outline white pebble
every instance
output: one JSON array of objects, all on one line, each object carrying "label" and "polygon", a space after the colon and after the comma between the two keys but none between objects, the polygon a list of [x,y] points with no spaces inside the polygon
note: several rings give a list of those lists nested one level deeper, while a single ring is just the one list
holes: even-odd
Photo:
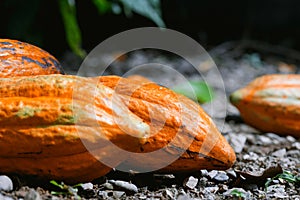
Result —
[{"label": "white pebble", "polygon": [[291,136],[287,136],[286,138],[289,142],[293,142],[292,143],[296,141],[296,139],[295,138]]},{"label": "white pebble", "polygon": [[39,193],[33,189],[30,189],[24,198],[24,200],[42,200],[42,199]]},{"label": "white pebble", "polygon": [[107,181],[112,184],[119,189],[123,189],[125,191],[133,193],[137,193],[138,191],[138,190],[137,186],[131,183],[124,181],[116,180],[118,181],[112,180]]},{"label": "white pebble", "polygon": [[185,187],[186,187],[190,189],[194,189],[197,185],[198,183],[198,179],[192,176],[191,176],[186,180],[185,181],[185,185],[184,183]]},{"label": "white pebble", "polygon": [[15,200],[11,197],[5,196],[0,193],[0,200]]},{"label": "white pebble", "polygon": [[296,142],[292,144],[292,148],[293,147],[297,149],[300,150],[300,142]]},{"label": "white pebble", "polygon": [[82,190],[92,190],[93,188],[93,184],[91,183],[84,183],[82,185],[81,183],[81,187],[84,189]]},{"label": "white pebble", "polygon": [[12,181],[8,176],[2,175],[0,177],[0,192],[1,190],[4,191],[9,191],[13,190],[13,185]]},{"label": "white pebble", "polygon": [[278,157],[279,158],[283,158],[286,154],[286,149],[284,148],[279,150],[278,150],[272,153],[272,156]]}]

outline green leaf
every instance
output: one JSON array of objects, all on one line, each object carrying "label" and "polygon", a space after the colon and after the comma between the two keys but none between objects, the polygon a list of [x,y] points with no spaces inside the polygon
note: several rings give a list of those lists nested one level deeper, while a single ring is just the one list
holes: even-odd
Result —
[{"label": "green leaf", "polygon": [[63,192],[51,191],[51,195],[67,195],[67,192]]},{"label": "green leaf", "polygon": [[174,87],[173,90],[174,91],[187,97],[199,102],[200,103],[210,102],[213,98],[214,97],[213,90],[209,85],[202,81],[191,81],[187,83],[189,84],[185,84],[178,86]]},{"label": "green leaf", "polygon": [[268,179],[265,184],[265,190],[267,190],[267,189],[270,185],[273,180],[274,179]]},{"label": "green leaf", "polygon": [[298,181],[296,176],[295,176],[291,173],[287,171],[284,171],[283,173],[278,176],[278,178],[280,178],[288,182],[292,183],[296,183]]},{"label": "green leaf", "polygon": [[287,171],[283,171],[283,173],[277,175],[271,179],[268,180],[265,184],[265,188],[266,190],[269,185],[270,185],[273,180],[280,179],[285,180],[287,182],[295,184],[299,184],[300,182],[300,178]]},{"label": "green leaf", "polygon": [[98,11],[99,14],[104,14],[112,10],[111,3],[106,0],[92,0],[92,1],[96,7]]},{"label": "green leaf", "polygon": [[58,183],[54,180],[51,180],[50,183],[60,188],[61,189],[65,189],[63,185]]},{"label": "green leaf", "polygon": [[55,180],[51,180],[50,183],[60,188],[63,191],[51,191],[51,194],[56,195],[71,195],[75,198],[73,199],[81,199],[81,197],[77,194],[78,190],[77,187],[79,187],[83,184],[80,183],[73,186],[71,186],[67,185],[62,182],[61,184],[57,183]]},{"label": "green leaf", "polygon": [[139,14],[152,20],[157,26],[162,27],[166,27],[164,21],[163,21],[161,16],[160,1],[158,0],[119,0],[124,6],[124,10],[125,14],[130,15],[131,11],[133,11]]},{"label": "green leaf", "polygon": [[77,22],[76,15],[76,13],[75,0],[58,0],[59,4],[60,11],[62,16],[65,29],[66,33],[66,37],[68,44],[73,52],[82,58],[85,57],[86,53],[81,47],[82,38],[81,37],[81,32]]},{"label": "green leaf", "polygon": [[233,190],[232,190],[230,194],[236,197],[243,198],[247,197],[246,196],[246,194],[236,189],[235,189]]}]

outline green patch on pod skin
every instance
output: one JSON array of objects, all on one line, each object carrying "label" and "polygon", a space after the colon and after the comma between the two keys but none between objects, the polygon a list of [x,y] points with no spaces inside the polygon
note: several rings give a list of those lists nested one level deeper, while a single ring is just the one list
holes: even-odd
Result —
[{"label": "green patch on pod skin", "polygon": [[244,95],[242,91],[241,90],[237,90],[239,91],[236,91],[231,94],[229,98],[231,103],[234,104],[234,105],[239,103],[244,97]]},{"label": "green patch on pod skin", "polygon": [[17,116],[22,119],[32,117],[36,114],[34,113],[41,111],[41,109],[39,108],[34,108],[27,106],[26,106],[22,108],[16,113],[16,117]]},{"label": "green patch on pod skin", "polygon": [[256,114],[254,115],[258,118],[256,119],[259,119],[265,122],[269,122],[273,119],[271,117],[265,114],[263,114],[259,113],[261,114]]},{"label": "green patch on pod skin", "polygon": [[77,115],[70,114],[72,115],[62,114],[61,116],[60,114],[54,124],[61,124],[66,125],[75,124],[77,121],[78,117],[75,116]]},{"label": "green patch on pod skin", "polygon": [[61,114],[59,115],[54,123],[55,124],[68,125],[72,125],[77,123],[84,118],[85,114],[80,107],[75,106],[71,104],[66,107],[71,111],[70,114],[65,114],[67,113]]}]

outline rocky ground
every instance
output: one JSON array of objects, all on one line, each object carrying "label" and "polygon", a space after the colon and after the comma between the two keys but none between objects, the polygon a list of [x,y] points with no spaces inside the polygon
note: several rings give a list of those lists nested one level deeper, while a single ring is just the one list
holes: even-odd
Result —
[{"label": "rocky ground", "polygon": [[[49,199],[171,199],[291,199],[300,199],[300,140],[290,136],[279,136],[273,133],[263,133],[245,124],[239,116],[238,111],[228,103],[228,96],[235,90],[244,86],[256,77],[264,74],[275,73],[299,73],[299,53],[286,48],[250,41],[243,42],[228,42],[214,48],[209,52],[218,67],[224,81],[225,91],[220,83],[220,79],[210,65],[204,65],[200,72],[214,89],[216,97],[212,103],[203,104],[204,109],[211,115],[222,133],[233,147],[237,156],[237,161],[231,169],[225,171],[203,170],[197,172],[181,174],[158,174],[154,173],[138,174],[129,174],[122,172],[114,171],[105,176],[91,183],[85,183],[78,187],[72,186],[47,184],[17,179],[16,177],[0,177],[0,199],[24,199],[28,200]],[[199,74],[195,73],[195,69],[191,68],[189,64],[181,59],[172,56],[149,51],[134,52],[112,64],[112,68],[107,69],[106,74],[116,74],[121,75],[132,67],[148,62],[159,61],[170,65],[188,78],[193,80],[199,78]],[[178,81],[168,73],[153,71],[154,78],[160,76],[172,83]],[[70,68],[69,60],[73,59],[72,55],[62,59],[67,72],[76,75],[76,68]],[[73,62],[73,66],[80,65]],[[12,178],[14,186],[10,182]],[[62,193],[54,193],[58,191]]]}]

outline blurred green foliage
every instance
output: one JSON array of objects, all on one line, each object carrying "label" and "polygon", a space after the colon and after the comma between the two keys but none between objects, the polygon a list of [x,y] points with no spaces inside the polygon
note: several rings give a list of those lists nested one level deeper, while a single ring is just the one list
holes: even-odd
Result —
[{"label": "blurred green foliage", "polygon": [[[65,34],[67,44],[74,53],[82,58],[85,57],[86,53],[82,47],[82,36],[80,27],[78,21],[80,19],[80,15],[77,11],[80,5],[78,0],[57,0],[55,5],[58,5],[55,7],[45,8],[45,2],[41,0],[31,0],[27,1],[11,0],[4,0],[1,4],[4,9],[11,10],[8,20],[6,22],[8,21],[6,33],[12,38],[25,38],[29,41],[35,41],[35,43],[39,43],[43,40],[39,34],[38,27],[34,27],[34,24],[39,12],[57,12],[52,10],[57,8],[61,16],[59,16],[63,23]],[[112,13],[116,15],[123,14],[127,17],[130,18],[134,12],[151,20],[159,27],[165,27],[164,21],[162,20],[161,11],[160,0],[90,0],[95,7],[100,17],[103,15]],[[50,23],[55,23],[56,18]],[[97,19],[91,19],[97,23]],[[32,27],[37,30],[30,29]]]},{"label": "blurred green foliage", "polygon": [[86,55],[85,51],[81,48],[82,39],[81,38],[81,32],[77,22],[76,16],[76,12],[75,1],[73,0],[72,1],[68,0],[58,0],[60,11],[62,15],[63,20],[65,29],[67,42],[74,53],[82,58]]},{"label": "blurred green foliage", "polygon": [[197,102],[202,104],[208,102],[212,101],[214,97],[214,93],[213,90],[206,82],[202,81],[190,81],[186,84],[179,85],[173,88],[173,92],[174,91],[187,97]]},{"label": "blurred green foliage", "polygon": [[[99,14],[104,14],[108,12],[112,12],[115,14],[121,14],[122,7],[127,17],[131,16],[133,12],[137,13],[152,20],[154,22],[160,27],[166,27],[161,17],[160,0],[119,0],[115,1],[107,0],[92,0],[97,9]],[[70,47],[74,53],[83,58],[85,55],[85,51],[81,47],[81,32],[77,22],[76,13],[76,0],[58,0],[61,14],[63,19],[66,35],[67,41]]]}]

